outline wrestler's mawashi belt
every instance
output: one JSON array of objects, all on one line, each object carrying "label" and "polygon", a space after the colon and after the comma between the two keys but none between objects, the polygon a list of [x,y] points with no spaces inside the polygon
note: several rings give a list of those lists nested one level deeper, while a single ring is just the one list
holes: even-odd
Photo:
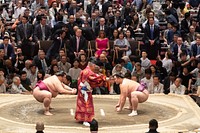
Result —
[{"label": "wrestler's mawashi belt", "polygon": [[35,84],[37,85],[35,86],[40,88],[40,90],[44,90],[49,91],[48,87],[44,84],[44,81],[43,83],[41,79],[40,81],[39,81]]},{"label": "wrestler's mawashi belt", "polygon": [[139,87],[138,87],[136,91],[138,91],[142,92],[147,88],[147,84],[143,82],[141,82]]}]

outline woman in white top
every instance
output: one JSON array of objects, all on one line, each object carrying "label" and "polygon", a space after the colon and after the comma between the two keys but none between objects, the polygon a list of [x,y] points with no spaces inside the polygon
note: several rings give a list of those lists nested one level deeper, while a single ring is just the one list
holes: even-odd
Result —
[{"label": "woman in white top", "polygon": [[167,71],[167,73],[170,73],[172,69],[172,61],[171,56],[172,58],[172,53],[169,51],[168,50],[165,54],[165,57],[162,61],[164,69],[165,67]]}]

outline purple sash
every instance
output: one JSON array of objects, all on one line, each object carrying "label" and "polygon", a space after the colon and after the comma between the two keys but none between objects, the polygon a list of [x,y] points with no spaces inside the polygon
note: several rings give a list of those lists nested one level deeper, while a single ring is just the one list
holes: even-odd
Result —
[{"label": "purple sash", "polygon": [[147,87],[146,83],[142,82],[141,82],[139,87],[138,87],[136,91],[138,91],[143,92]]}]

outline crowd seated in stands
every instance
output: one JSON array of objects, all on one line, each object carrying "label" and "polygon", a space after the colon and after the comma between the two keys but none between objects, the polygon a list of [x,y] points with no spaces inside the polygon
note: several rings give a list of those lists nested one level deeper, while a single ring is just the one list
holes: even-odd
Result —
[{"label": "crowd seated in stands", "polygon": [[[31,92],[37,81],[44,79],[48,75],[52,75],[61,70],[66,72],[71,77],[67,79],[77,88],[77,81],[79,73],[87,66],[88,59],[92,58],[98,62],[100,71],[96,71],[109,77],[116,72],[129,73],[133,79],[138,82],[145,81],[151,86],[159,86],[159,90],[150,87],[150,92],[155,93],[167,93],[187,94],[196,93],[199,86],[200,38],[200,10],[199,6],[200,2],[191,0],[187,1],[183,0],[131,0],[126,1],[116,0],[110,0],[102,1],[92,0],[87,3],[80,1],[55,0],[51,1],[33,1],[24,2],[21,0],[8,3],[5,0],[0,7],[0,71],[1,72],[0,79],[0,93],[20,93],[26,90]],[[118,86],[111,83],[104,86],[105,92],[119,94]],[[179,91],[175,90],[180,87],[185,89]],[[101,92],[98,94],[105,94]]]}]

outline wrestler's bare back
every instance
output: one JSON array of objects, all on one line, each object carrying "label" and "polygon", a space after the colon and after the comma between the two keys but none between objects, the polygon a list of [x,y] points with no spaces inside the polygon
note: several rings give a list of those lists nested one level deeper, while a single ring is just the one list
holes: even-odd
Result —
[{"label": "wrestler's bare back", "polygon": [[120,90],[122,95],[126,95],[126,97],[131,97],[131,94],[132,92],[137,90],[137,89],[140,85],[140,84],[132,80],[124,78],[122,84],[120,84]]}]

